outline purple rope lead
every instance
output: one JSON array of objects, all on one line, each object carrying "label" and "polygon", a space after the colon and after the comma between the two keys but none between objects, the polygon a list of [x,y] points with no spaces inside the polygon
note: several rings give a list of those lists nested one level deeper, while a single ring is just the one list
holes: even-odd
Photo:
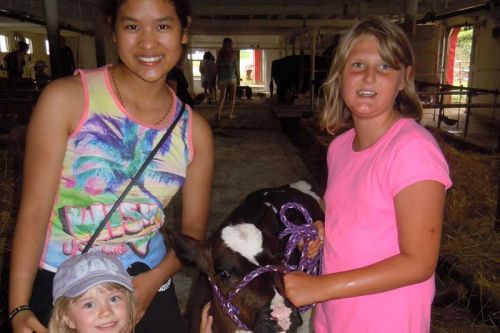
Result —
[{"label": "purple rope lead", "polygon": [[244,330],[251,331],[244,322],[240,320],[238,316],[240,311],[232,302],[238,293],[255,278],[264,273],[271,272],[275,272],[279,271],[279,268],[273,265],[267,265],[265,266],[261,266],[254,270],[250,273],[245,276],[240,282],[229,294],[226,298],[222,293],[214,281],[209,277],[211,284],[212,288],[216,295],[224,312],[229,316],[238,327]]},{"label": "purple rope lead", "polygon": [[[284,269],[275,265],[260,266],[245,276],[240,282],[229,294],[226,299],[213,279],[209,277],[210,282],[213,290],[216,295],[223,310],[239,328],[249,331],[248,326],[238,317],[240,311],[232,302],[236,295],[254,279],[264,273],[271,272],[285,272],[300,271],[317,276],[320,272],[320,267],[323,254],[323,250],[321,247],[319,255],[314,258],[307,258],[308,243],[312,240],[316,240],[319,236],[310,215],[302,205],[294,202],[290,202],[283,205],[280,210],[280,219],[285,226],[285,230],[278,235],[279,240],[289,235],[290,236],[285,248],[285,252]],[[289,209],[296,209],[306,218],[306,223],[302,225],[296,225],[287,220],[285,212]],[[288,264],[291,255],[301,240],[304,244],[298,266]],[[299,308],[300,313],[310,309],[313,305]]]},{"label": "purple rope lead", "polygon": [[[281,239],[289,235],[290,236],[285,248],[285,262],[289,271],[301,271],[313,275],[318,275],[320,272],[321,259],[323,255],[323,251],[322,247],[319,254],[313,258],[307,258],[308,244],[310,241],[318,239],[319,236],[313,221],[305,207],[298,203],[294,202],[289,202],[282,206],[279,213],[280,219],[285,226],[285,230],[278,235],[278,238]],[[296,209],[304,216],[306,223],[302,225],[297,225],[289,221],[286,216],[286,211],[289,209]],[[303,247],[298,266],[293,266],[288,264],[292,253],[297,248],[300,241],[303,241]]]},{"label": "purple rope lead", "polygon": [[[308,243],[319,238],[319,236],[313,221],[310,215],[303,205],[295,202],[284,203],[279,212],[282,223],[286,226],[285,230],[278,235],[278,238],[281,239],[289,235],[289,238],[285,248],[285,263],[288,272],[295,271],[300,271],[312,275],[319,275],[321,272],[321,267],[323,255],[323,247],[321,247],[318,255],[312,258],[307,258],[308,247]],[[296,209],[304,216],[306,223],[302,225],[297,225],[289,221],[286,216],[286,211],[289,209]],[[297,248],[300,241],[303,241],[303,248],[301,252],[301,256],[299,260],[299,264],[296,266],[288,264],[293,251]],[[298,309],[302,313],[312,308],[315,304],[304,306]]]}]

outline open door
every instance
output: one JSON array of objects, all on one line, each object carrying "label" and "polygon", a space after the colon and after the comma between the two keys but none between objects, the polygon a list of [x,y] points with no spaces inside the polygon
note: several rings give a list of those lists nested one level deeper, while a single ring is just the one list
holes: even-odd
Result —
[{"label": "open door", "polygon": [[[451,28],[448,37],[448,52],[446,64],[445,82],[444,83],[456,86],[460,86],[469,87],[469,78],[471,60],[473,43],[473,36],[474,30],[472,26],[460,26]],[[452,101],[459,102],[462,97],[459,95],[453,95]]]}]

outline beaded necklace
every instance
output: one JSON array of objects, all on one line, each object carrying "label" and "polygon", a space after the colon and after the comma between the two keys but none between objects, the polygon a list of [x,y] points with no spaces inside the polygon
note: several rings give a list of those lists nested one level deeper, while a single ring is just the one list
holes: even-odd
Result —
[{"label": "beaded necklace", "polygon": [[[119,100],[125,109],[127,109],[127,108],[122,98],[117,84],[115,80],[114,69],[110,71],[113,84],[117,94]],[[155,126],[159,124],[167,117],[170,112],[170,108],[167,108],[167,109],[159,120],[153,124]]]}]

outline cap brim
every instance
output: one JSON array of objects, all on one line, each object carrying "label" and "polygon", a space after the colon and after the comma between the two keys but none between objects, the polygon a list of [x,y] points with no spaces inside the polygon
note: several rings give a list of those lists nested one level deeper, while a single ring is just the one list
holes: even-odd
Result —
[{"label": "cap brim", "polygon": [[58,295],[54,298],[54,302],[60,296],[72,297],[76,297],[81,295],[91,288],[97,285],[102,283],[107,282],[115,283],[121,285],[127,289],[133,292],[133,288],[131,280],[119,275],[114,275],[109,273],[102,274],[96,274],[91,276],[86,279],[79,281],[75,284],[68,288],[64,290]]}]

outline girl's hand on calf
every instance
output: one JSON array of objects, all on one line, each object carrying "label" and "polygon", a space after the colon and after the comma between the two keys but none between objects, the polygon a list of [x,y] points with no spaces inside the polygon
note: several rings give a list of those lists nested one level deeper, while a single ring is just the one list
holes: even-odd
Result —
[{"label": "girl's hand on calf", "polygon": [[[323,247],[325,231],[324,229],[324,225],[322,221],[316,220],[314,224],[318,233],[318,238],[308,243],[307,256],[310,260],[318,255],[319,255],[321,248]],[[298,247],[299,251],[302,251],[303,247],[304,246],[302,241],[298,243]]]},{"label": "girl's hand on calf", "polygon": [[324,237],[325,233],[324,226],[323,222],[318,220],[318,221],[313,222],[317,230],[318,234],[318,239],[317,239],[313,241],[309,242],[307,255],[310,259],[315,257],[319,254],[324,242]]},{"label": "girl's hand on calf", "polygon": [[200,327],[200,333],[212,333],[212,326],[213,318],[210,314],[209,316],[209,311],[211,303],[209,302],[203,307],[202,311]]}]

